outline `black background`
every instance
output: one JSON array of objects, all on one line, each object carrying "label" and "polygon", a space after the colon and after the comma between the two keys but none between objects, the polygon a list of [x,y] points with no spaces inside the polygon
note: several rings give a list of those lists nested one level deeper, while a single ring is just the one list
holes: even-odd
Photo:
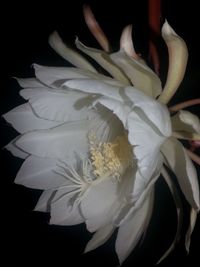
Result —
[{"label": "black background", "polygon": [[[50,215],[32,211],[42,191],[28,189],[13,183],[16,174],[23,160],[12,157],[9,152],[1,150],[1,220],[3,224],[1,238],[1,250],[3,255],[0,259],[1,266],[53,266],[117,266],[117,258],[114,252],[114,242],[115,236],[105,245],[93,252],[83,255],[84,246],[92,235],[85,231],[85,225],[66,227],[51,226],[47,224]],[[34,75],[31,63],[67,66],[66,62],[62,59],[49,47],[47,42],[49,34],[56,29],[65,41],[72,45],[76,35],[88,46],[99,46],[85,26],[82,14],[83,1],[74,0],[63,3],[59,1],[43,4],[33,1],[10,3],[2,8],[1,37],[2,48],[1,53],[2,76],[1,83],[1,115],[24,101],[17,95],[20,89],[13,77],[29,77]],[[177,33],[181,35],[187,43],[190,55],[186,75],[181,87],[173,101],[174,103],[194,97],[199,97],[200,70],[199,63],[200,59],[199,50],[200,45],[199,34],[199,20],[198,1],[171,1],[162,1],[162,17],[167,19]],[[100,24],[109,38],[114,49],[118,48],[118,41],[123,27],[129,24],[133,24],[136,51],[142,53],[146,59],[148,55],[148,35],[147,0],[117,1],[113,4],[108,1],[88,1]],[[135,250],[124,264],[124,266],[155,266],[156,262],[168,247],[176,230],[176,215],[173,201],[162,179],[156,184],[156,203],[152,220],[145,241],[139,246]],[[187,257],[184,247],[184,239],[181,240],[177,247],[166,260],[161,263],[159,267],[178,266],[199,267],[200,220],[198,220],[192,239],[191,250]],[[9,126],[1,118],[1,147],[5,146],[11,139],[17,136],[17,132]],[[161,63],[161,75],[164,84],[166,75],[167,55],[165,44],[161,43],[159,47],[163,59]],[[183,228],[184,235],[188,221],[188,207],[183,197],[185,216]],[[199,110],[197,106],[189,110],[199,114]]]}]

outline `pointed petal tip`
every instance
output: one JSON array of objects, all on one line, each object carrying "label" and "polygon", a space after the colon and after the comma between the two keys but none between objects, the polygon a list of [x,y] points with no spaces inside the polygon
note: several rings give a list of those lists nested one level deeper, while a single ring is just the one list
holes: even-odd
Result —
[{"label": "pointed petal tip", "polygon": [[166,19],[162,27],[162,34],[165,38],[166,37],[170,35],[176,35],[177,36],[176,32],[175,32],[168,22]]},{"label": "pointed petal tip", "polygon": [[137,59],[139,58],[135,51],[132,39],[132,24],[130,24],[126,26],[125,27],[122,32],[120,40],[120,50],[124,50],[125,51],[128,56],[129,54],[129,56],[134,58]]}]

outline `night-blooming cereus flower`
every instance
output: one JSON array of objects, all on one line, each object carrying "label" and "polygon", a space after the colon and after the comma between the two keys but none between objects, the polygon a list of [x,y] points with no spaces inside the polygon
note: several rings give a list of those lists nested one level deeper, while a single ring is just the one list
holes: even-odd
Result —
[{"label": "night-blooming cereus flower", "polygon": [[[187,111],[181,110],[170,118],[170,113],[166,105],[177,89],[183,77],[187,60],[187,49],[185,43],[172,29],[166,21],[163,27],[163,37],[169,49],[170,60],[168,78],[163,92],[160,79],[135,52],[131,37],[131,26],[127,26],[122,33],[119,52],[109,53],[109,43],[93,17],[90,9],[86,6],[84,16],[89,27],[105,51],[87,47],[77,39],[76,44],[77,48],[97,62],[109,75],[101,74],[82,56],[64,44],[56,32],[50,36],[49,43],[59,54],[76,67],[45,67],[34,64],[36,78],[18,79],[20,86],[24,88],[20,94],[27,102],[5,114],[4,118],[21,134],[6,147],[15,156],[25,159],[17,175],[15,182],[28,187],[44,190],[34,210],[52,213],[50,223],[58,225],[72,225],[85,223],[89,231],[95,233],[85,248],[85,252],[92,250],[106,242],[117,227],[116,251],[121,264],[136,245],[145,231],[150,220],[154,202],[154,186],[161,173],[165,178],[175,199],[178,211],[179,207],[177,192],[164,165],[172,170],[176,176],[182,191],[192,208],[191,215],[191,224],[187,234],[186,243],[188,249],[190,238],[195,222],[196,214],[199,209],[199,191],[196,170],[185,149],[176,137],[185,139],[198,140],[200,132],[200,124],[198,118]],[[175,240],[163,258],[172,250],[180,232],[178,226]],[[181,213],[177,212],[179,221]]]}]

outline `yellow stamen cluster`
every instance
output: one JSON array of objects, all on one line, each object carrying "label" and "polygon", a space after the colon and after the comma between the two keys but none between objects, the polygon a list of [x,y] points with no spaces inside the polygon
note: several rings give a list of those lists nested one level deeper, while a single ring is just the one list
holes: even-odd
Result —
[{"label": "yellow stamen cluster", "polygon": [[91,133],[89,136],[90,151],[91,157],[91,162],[94,169],[93,173],[97,178],[101,177],[105,177],[112,176],[120,180],[120,176],[123,175],[127,168],[132,165],[133,160],[132,152],[132,148],[128,141],[127,135],[119,136],[117,136],[113,142],[107,142],[102,143],[102,142],[98,143],[96,139],[95,133]]}]

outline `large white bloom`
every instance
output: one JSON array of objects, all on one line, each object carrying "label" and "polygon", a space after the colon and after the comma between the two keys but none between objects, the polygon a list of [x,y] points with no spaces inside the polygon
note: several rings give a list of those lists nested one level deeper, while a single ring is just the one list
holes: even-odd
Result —
[{"label": "large white bloom", "polygon": [[[176,61],[176,72],[175,79],[170,66],[166,86],[162,94],[161,83],[157,75],[140,59],[129,55],[134,52],[130,38],[131,32],[128,26],[122,34],[120,51],[112,54],[85,46],[76,39],[76,47],[92,58],[111,75],[111,77],[98,73],[94,67],[79,54],[66,47],[56,32],[51,35],[49,40],[52,47],[76,67],[49,67],[34,65],[36,78],[18,79],[20,86],[24,88],[20,94],[27,102],[8,112],[3,117],[21,134],[6,147],[16,156],[25,159],[17,175],[15,182],[25,186],[44,190],[34,210],[52,213],[50,223],[60,225],[72,225],[85,222],[88,230],[95,233],[87,245],[85,251],[89,251],[106,242],[116,228],[119,227],[116,243],[116,250],[121,264],[137,243],[147,227],[151,216],[154,199],[154,185],[162,171],[173,193],[173,187],[163,166],[164,163],[175,173],[182,191],[192,208],[193,213],[191,227],[194,226],[194,215],[199,208],[199,191],[196,170],[182,145],[174,136],[184,136],[189,133],[191,135],[200,133],[200,125],[197,117],[186,111],[180,111],[171,119],[166,103],[183,78],[185,63]],[[163,27],[163,36],[168,46],[179,46],[174,51],[185,50],[184,41],[178,36],[174,32],[166,22]],[[187,238],[187,246],[192,232],[191,228]]]}]

